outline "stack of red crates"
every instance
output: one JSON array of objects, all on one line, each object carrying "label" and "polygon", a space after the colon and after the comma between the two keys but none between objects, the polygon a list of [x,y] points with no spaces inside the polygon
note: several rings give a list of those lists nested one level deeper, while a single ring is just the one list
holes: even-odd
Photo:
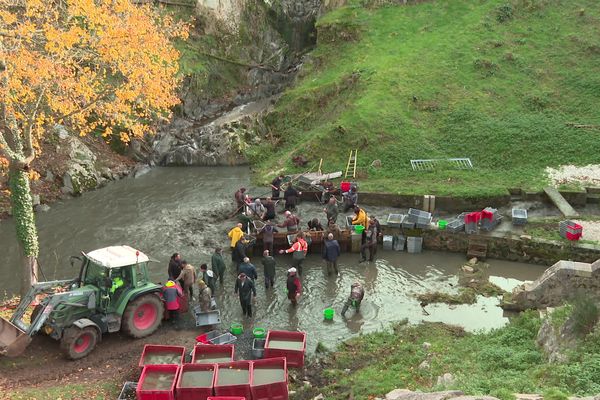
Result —
[{"label": "stack of red crates", "polygon": [[569,240],[574,241],[579,240],[582,236],[582,231],[583,227],[579,224],[578,224],[573,221],[568,220],[559,222],[559,232],[561,236]]}]

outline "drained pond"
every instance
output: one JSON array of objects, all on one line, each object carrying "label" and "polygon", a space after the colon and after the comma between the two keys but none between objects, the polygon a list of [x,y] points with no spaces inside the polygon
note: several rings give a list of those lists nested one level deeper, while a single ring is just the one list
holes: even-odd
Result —
[{"label": "drained pond", "polygon": [[[242,322],[246,331],[256,328],[308,331],[307,348],[311,352],[319,341],[329,346],[353,335],[374,331],[405,318],[412,322],[437,321],[461,326],[470,331],[500,327],[508,322],[496,298],[479,297],[473,305],[430,304],[423,307],[416,298],[416,294],[434,291],[452,292],[457,290],[459,268],[465,263],[465,255],[425,251],[420,254],[382,250],[380,245],[376,262],[359,263],[359,254],[343,253],[339,261],[340,275],[327,277],[324,264],[319,254],[310,254],[304,262],[303,291],[298,307],[291,307],[285,291],[285,274],[292,256],[277,256],[278,267],[274,290],[265,291],[260,256],[251,260],[257,267],[259,278],[256,283],[257,295],[252,319],[243,320],[238,298],[233,292],[235,275],[229,266],[223,289],[217,283],[216,298],[222,321],[220,329],[227,330],[232,322]],[[210,257],[215,245],[224,247],[224,258],[229,263],[229,242],[226,234],[236,221],[228,216],[233,212],[233,193],[241,186],[249,187],[251,196],[271,194],[269,188],[253,188],[248,185],[250,174],[248,168],[156,168],[137,178],[127,178],[77,198],[54,204],[51,210],[37,215],[37,223],[40,233],[42,280],[74,278],[79,272],[69,265],[69,256],[111,245],[127,244],[144,252],[157,261],[151,264],[152,280],[165,283],[169,256],[176,251],[196,268],[202,263],[210,263]],[[14,294],[17,287],[14,277],[19,266],[13,221],[0,222],[0,238],[4,262],[0,267],[0,293]],[[544,270],[543,266],[493,260],[488,260],[491,281],[507,291],[523,281],[536,279]],[[363,283],[366,293],[358,316],[350,308],[344,320],[339,314],[350,292],[350,286],[355,280]],[[304,202],[299,205],[299,215],[305,228],[309,216],[320,215],[323,221],[322,207],[317,202]],[[365,206],[366,210],[384,220],[388,213],[398,211]],[[323,321],[323,309],[332,307],[336,313],[332,321]],[[190,314],[185,329],[194,329],[193,319]]]}]

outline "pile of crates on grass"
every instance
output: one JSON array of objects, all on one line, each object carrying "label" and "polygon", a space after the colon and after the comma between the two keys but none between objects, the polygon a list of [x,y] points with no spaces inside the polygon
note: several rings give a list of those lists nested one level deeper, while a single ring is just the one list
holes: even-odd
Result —
[{"label": "pile of crates on grass", "polygon": [[[255,358],[265,357],[262,359],[234,361],[236,337],[229,333],[219,334],[214,331],[198,336],[196,344],[187,357],[186,350],[184,346],[145,345],[139,363],[141,374],[138,382],[126,382],[118,400],[136,399],[141,400],[234,400],[288,400],[288,367],[299,368],[303,366],[306,349],[306,332],[279,331],[269,330],[263,344],[264,350],[260,353],[252,353]],[[227,342],[227,344],[212,344]]]},{"label": "pile of crates on grass", "polygon": [[573,221],[569,220],[559,222],[559,232],[560,236],[567,239],[571,241],[576,241],[581,239],[583,227],[579,224],[578,224]]}]

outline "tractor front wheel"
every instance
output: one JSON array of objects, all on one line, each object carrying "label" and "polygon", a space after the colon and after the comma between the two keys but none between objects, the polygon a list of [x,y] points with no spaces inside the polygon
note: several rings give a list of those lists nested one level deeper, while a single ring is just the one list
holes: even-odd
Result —
[{"label": "tractor front wheel", "polygon": [[164,306],[162,300],[155,294],[147,294],[135,299],[129,303],[123,314],[121,326],[122,331],[133,338],[141,338],[149,335],[155,332],[161,323],[164,312]]},{"label": "tractor front wheel", "polygon": [[61,348],[65,353],[68,358],[74,360],[82,358],[88,355],[96,346],[98,339],[98,333],[95,327],[90,326],[82,329],[74,326],[66,329],[61,340]]}]

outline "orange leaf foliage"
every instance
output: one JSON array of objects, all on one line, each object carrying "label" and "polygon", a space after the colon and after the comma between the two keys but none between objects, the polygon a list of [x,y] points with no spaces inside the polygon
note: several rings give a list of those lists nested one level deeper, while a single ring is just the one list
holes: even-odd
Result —
[{"label": "orange leaf foliage", "polygon": [[151,121],[169,115],[171,107],[180,102],[175,93],[180,80],[177,75],[179,54],[170,41],[175,37],[186,37],[187,26],[174,23],[172,19],[160,15],[150,6],[133,5],[130,0],[0,0],[0,57],[5,61],[6,69],[1,73],[0,98],[7,112],[15,116],[21,131],[31,130],[37,139],[54,123],[68,123],[83,136],[97,127],[107,128],[110,132],[116,128],[128,130],[121,137],[126,141],[142,135],[149,130]]}]

